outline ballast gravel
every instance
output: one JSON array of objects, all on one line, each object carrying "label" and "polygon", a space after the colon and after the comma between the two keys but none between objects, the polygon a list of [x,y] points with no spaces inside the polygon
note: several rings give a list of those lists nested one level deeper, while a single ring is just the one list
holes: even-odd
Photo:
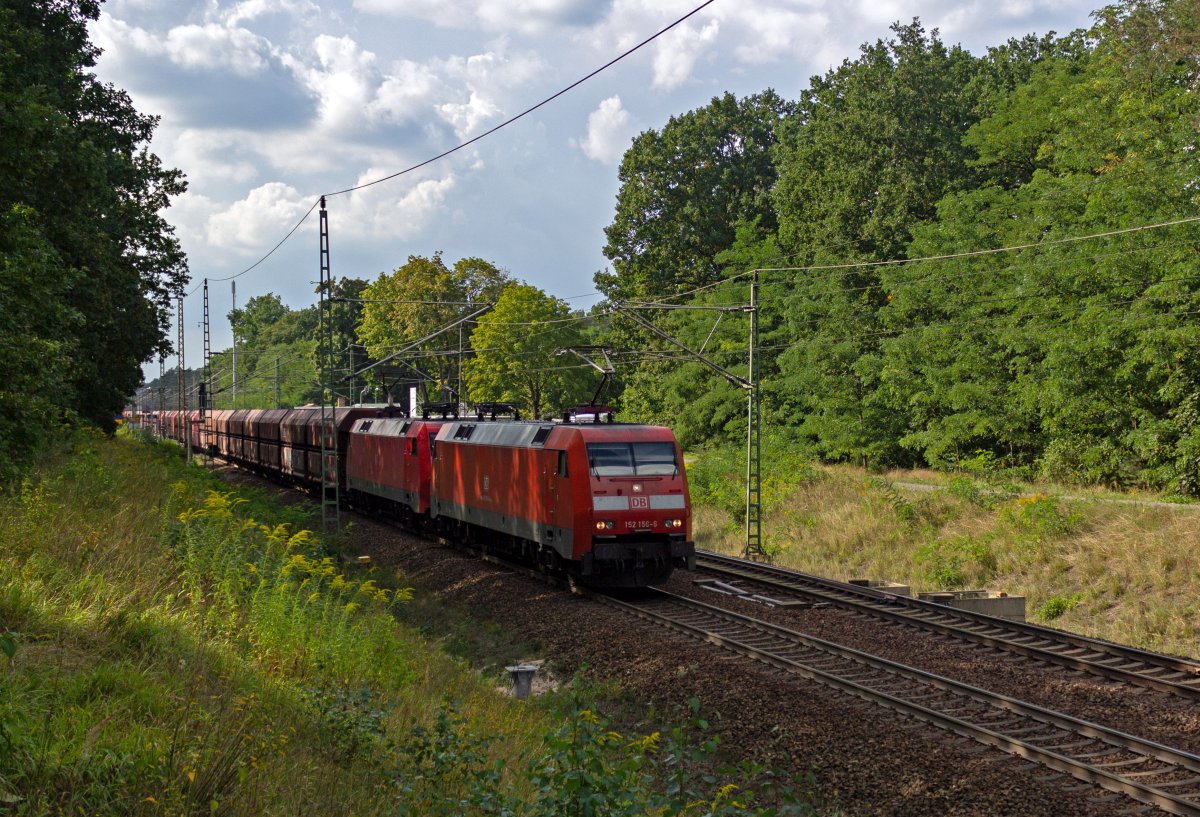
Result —
[{"label": "ballast gravel", "polygon": [[[375,564],[398,566],[414,583],[452,604],[462,604],[544,647],[546,658],[568,672],[585,665],[593,675],[618,681],[623,689],[666,710],[698,697],[705,712],[719,724],[724,746],[746,757],[797,773],[812,772],[819,799],[849,815],[1126,815],[1143,811],[1139,804],[935,728],[893,715],[888,711],[642,621],[464,553],[368,520],[358,520],[351,544],[356,554],[370,554]],[[902,641],[897,657],[913,664],[914,653],[930,653],[926,670],[958,663],[966,675],[991,673],[1011,677],[1022,670],[1003,656],[958,655],[951,646],[917,634],[846,615],[814,610],[813,623],[824,626],[822,638],[854,640],[850,646],[881,654]],[[710,594],[704,600],[764,618],[775,617],[778,611]],[[705,593],[692,585],[692,575],[682,571],[671,580],[670,589],[690,596]],[[789,612],[776,620],[795,629],[805,629]]]},{"label": "ballast gravel", "polygon": [[[353,522],[344,542],[351,556],[369,556],[378,567],[399,569],[412,584],[450,604],[463,605],[545,650],[541,657],[568,674],[584,666],[591,675],[617,682],[625,692],[662,710],[685,706],[695,696],[720,732],[726,750],[789,772],[811,773],[823,813],[854,815],[1016,815],[1055,817],[1157,814],[1161,812],[1033,764],[758,663],[657,627],[454,548],[356,514],[346,514]],[[677,571],[667,586],[669,590],[848,646],[1194,752],[1200,743],[1200,714],[1193,705],[1168,695],[1130,689],[1087,676],[831,608],[799,610],[767,607],[701,589],[687,571]],[[245,472],[222,469],[229,481],[268,484]]]}]

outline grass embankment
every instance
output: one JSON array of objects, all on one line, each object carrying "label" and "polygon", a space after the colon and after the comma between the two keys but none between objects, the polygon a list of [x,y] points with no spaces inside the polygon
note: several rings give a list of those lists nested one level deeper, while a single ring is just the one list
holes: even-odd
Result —
[{"label": "grass embankment", "polygon": [[[662,735],[625,739],[570,691],[520,703],[497,694],[498,674],[482,674],[427,642],[416,626],[397,620],[409,597],[401,577],[353,571],[347,576],[318,539],[306,531],[304,508],[280,507],[253,490],[231,493],[208,473],[182,463],[176,446],[82,436],[45,459],[19,490],[0,497],[0,814],[178,815],[351,814],[496,815],[749,813],[742,790],[715,789],[695,775],[713,769],[713,753],[696,716]],[[807,805],[795,802],[789,813],[807,813]]]},{"label": "grass embankment", "polygon": [[[1200,508],[1164,507],[1107,502],[1118,494],[1015,482],[993,474],[941,475],[895,472],[880,477],[849,466],[819,466],[777,448],[764,452],[764,539],[778,564],[838,579],[866,578],[910,584],[915,592],[971,588],[992,589],[1026,597],[1029,619],[1065,629],[1158,651],[1200,657]],[[744,461],[733,451],[703,453],[689,469],[698,547],[740,554],[744,541]],[[932,491],[917,491],[896,486],[897,482],[932,482]]]}]

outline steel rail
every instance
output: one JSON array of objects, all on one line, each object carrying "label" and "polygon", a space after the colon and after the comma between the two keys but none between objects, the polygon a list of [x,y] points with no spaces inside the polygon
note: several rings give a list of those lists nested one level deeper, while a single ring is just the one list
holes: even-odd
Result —
[{"label": "steel rail", "polygon": [[1200,663],[1039,626],[952,608],[945,605],[836,581],[730,556],[702,551],[697,554],[697,567],[810,597],[853,611],[929,630],[1109,679],[1200,701]]},{"label": "steel rail", "polygon": [[602,603],[705,642],[713,644],[878,705],[1029,760],[1173,814],[1200,817],[1200,757],[1165,746],[844,647],[704,603],[656,590],[649,603],[635,603],[592,592],[586,594]]}]

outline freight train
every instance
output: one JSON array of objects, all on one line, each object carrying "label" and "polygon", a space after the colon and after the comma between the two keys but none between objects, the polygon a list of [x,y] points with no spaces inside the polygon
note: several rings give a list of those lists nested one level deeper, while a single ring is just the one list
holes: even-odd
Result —
[{"label": "freight train", "polygon": [[[558,572],[595,587],[638,587],[664,582],[676,567],[692,569],[695,563],[690,498],[680,449],[670,428],[609,422],[549,421],[487,420],[482,412],[475,419],[407,417],[388,407],[327,408],[326,450],[337,449],[337,478],[341,497],[354,507],[398,517],[410,526]],[[171,411],[138,417],[138,425],[161,430],[162,435],[275,479],[317,488],[322,480],[321,409],[304,407],[292,409],[211,411],[203,422],[198,411]]]}]

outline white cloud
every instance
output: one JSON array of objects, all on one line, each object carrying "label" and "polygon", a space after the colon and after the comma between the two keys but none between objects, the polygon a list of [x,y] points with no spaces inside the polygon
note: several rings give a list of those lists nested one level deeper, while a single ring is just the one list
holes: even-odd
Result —
[{"label": "white cloud", "polygon": [[269,43],[264,39],[243,28],[232,28],[210,23],[202,26],[186,25],[173,28],[168,32],[164,48],[171,61],[185,68],[209,70],[220,67],[229,68],[239,75],[248,76],[265,69],[269,65],[270,51]]},{"label": "white cloud", "polygon": [[829,18],[822,3],[781,3],[774,0],[745,0],[745,2],[715,9],[714,13],[723,24],[727,40],[733,44],[733,54],[743,65],[758,65],[779,61],[795,61],[798,54],[812,55],[828,38]]},{"label": "white cloud", "polygon": [[190,190],[172,200],[171,206],[163,214],[164,218],[176,228],[176,233],[183,247],[192,248],[207,244],[207,224],[209,217],[217,210],[217,206],[210,198]]},{"label": "white cloud", "polygon": [[629,143],[631,135],[631,115],[623,108],[620,96],[612,96],[602,101],[597,109],[588,116],[587,136],[579,143],[580,149],[588,158],[605,163],[613,163],[622,156]]},{"label": "white cloud", "polygon": [[504,102],[518,89],[528,94],[528,88],[544,68],[541,58],[530,53],[509,56],[502,42],[497,49],[465,58],[455,57],[436,62],[433,69],[450,81],[459,83],[465,88],[465,97],[438,104],[438,110],[444,120],[451,124],[460,138],[475,135],[483,123],[505,112]]},{"label": "white cloud", "polygon": [[322,34],[313,41],[313,49],[318,64],[314,67],[304,63],[300,58],[290,55],[284,60],[301,82],[318,101],[318,114],[321,125],[334,128],[362,127],[367,108],[374,98],[374,87],[380,78],[375,66],[376,58],[373,53],[362,49],[348,36],[335,37]]},{"label": "white cloud", "polygon": [[530,34],[543,33],[559,26],[584,26],[596,21],[603,12],[605,4],[590,0],[353,0],[356,10],[389,17],[421,19],[443,28],[461,28],[478,27],[493,31],[509,31]]},{"label": "white cloud", "polygon": [[[350,238],[410,241],[421,237],[430,226],[446,215],[446,200],[457,183],[453,173],[448,173],[443,178],[418,181],[406,187],[401,179],[351,192],[345,202],[331,202],[338,210],[339,234]],[[382,177],[393,171],[373,166],[362,173],[357,184],[363,184]]]},{"label": "white cloud", "polygon": [[162,35],[127,23],[114,17],[102,15],[92,27],[91,32],[97,45],[107,53],[115,53],[127,60],[132,56],[165,57],[173,64],[186,69],[203,71],[230,70],[241,76],[249,76],[262,72],[271,62],[273,51],[269,41],[244,28],[213,23],[201,25],[190,24],[175,26]]},{"label": "white cloud", "polygon": [[475,18],[475,3],[461,0],[354,0],[353,6],[356,11],[396,18],[415,18],[428,21],[443,27],[465,27]]},{"label": "white cloud", "polygon": [[254,141],[253,136],[233,130],[216,130],[209,128],[186,128],[177,132],[170,129],[162,129],[156,137],[156,145],[161,143],[169,151],[159,150],[160,154],[169,152],[171,163],[185,169],[191,178],[203,180],[206,185],[229,182],[240,185],[250,184],[258,175],[257,155],[245,148]]},{"label": "white cloud", "polygon": [[479,3],[478,16],[484,27],[500,30],[513,30],[528,34],[538,34],[558,26],[584,25],[592,22],[602,10],[603,4],[592,0],[483,0]]},{"label": "white cloud", "polygon": [[445,86],[437,71],[433,67],[402,59],[393,64],[376,91],[375,98],[369,109],[369,113],[373,118],[396,123],[417,121],[433,106],[438,95],[445,93]]},{"label": "white cloud", "polygon": [[224,22],[228,25],[235,26],[245,22],[249,22],[271,14],[280,14],[298,18],[320,15],[320,9],[310,0],[242,0],[236,4],[223,15]]},{"label": "white cloud", "polygon": [[703,51],[716,40],[720,26],[717,20],[713,20],[698,30],[686,23],[682,24],[658,39],[653,64],[654,76],[653,87],[662,90],[670,90],[679,86],[688,79]]},{"label": "white cloud", "polygon": [[449,124],[460,138],[476,134],[482,124],[503,114],[514,90],[524,90],[544,66],[539,56],[532,54],[508,54],[504,41],[485,53],[432,59],[424,63],[400,59],[381,72],[375,54],[362,48],[348,36],[319,35],[312,43],[317,65],[308,64],[299,56],[287,55],[283,59],[309,93],[317,99],[320,123],[347,133],[372,128],[380,124],[403,124],[436,119]]},{"label": "white cloud", "polygon": [[207,221],[206,242],[213,247],[238,250],[249,253],[261,252],[264,246],[269,245],[272,237],[286,233],[311,205],[295,188],[280,182],[270,182],[249,191],[245,198],[234,203],[223,211],[210,215]]},{"label": "white cloud", "polygon": [[119,58],[127,57],[129,52],[148,54],[162,54],[164,50],[159,39],[143,28],[131,25],[115,17],[103,14],[88,28],[94,43],[104,52],[106,61],[112,61],[115,54]]}]

